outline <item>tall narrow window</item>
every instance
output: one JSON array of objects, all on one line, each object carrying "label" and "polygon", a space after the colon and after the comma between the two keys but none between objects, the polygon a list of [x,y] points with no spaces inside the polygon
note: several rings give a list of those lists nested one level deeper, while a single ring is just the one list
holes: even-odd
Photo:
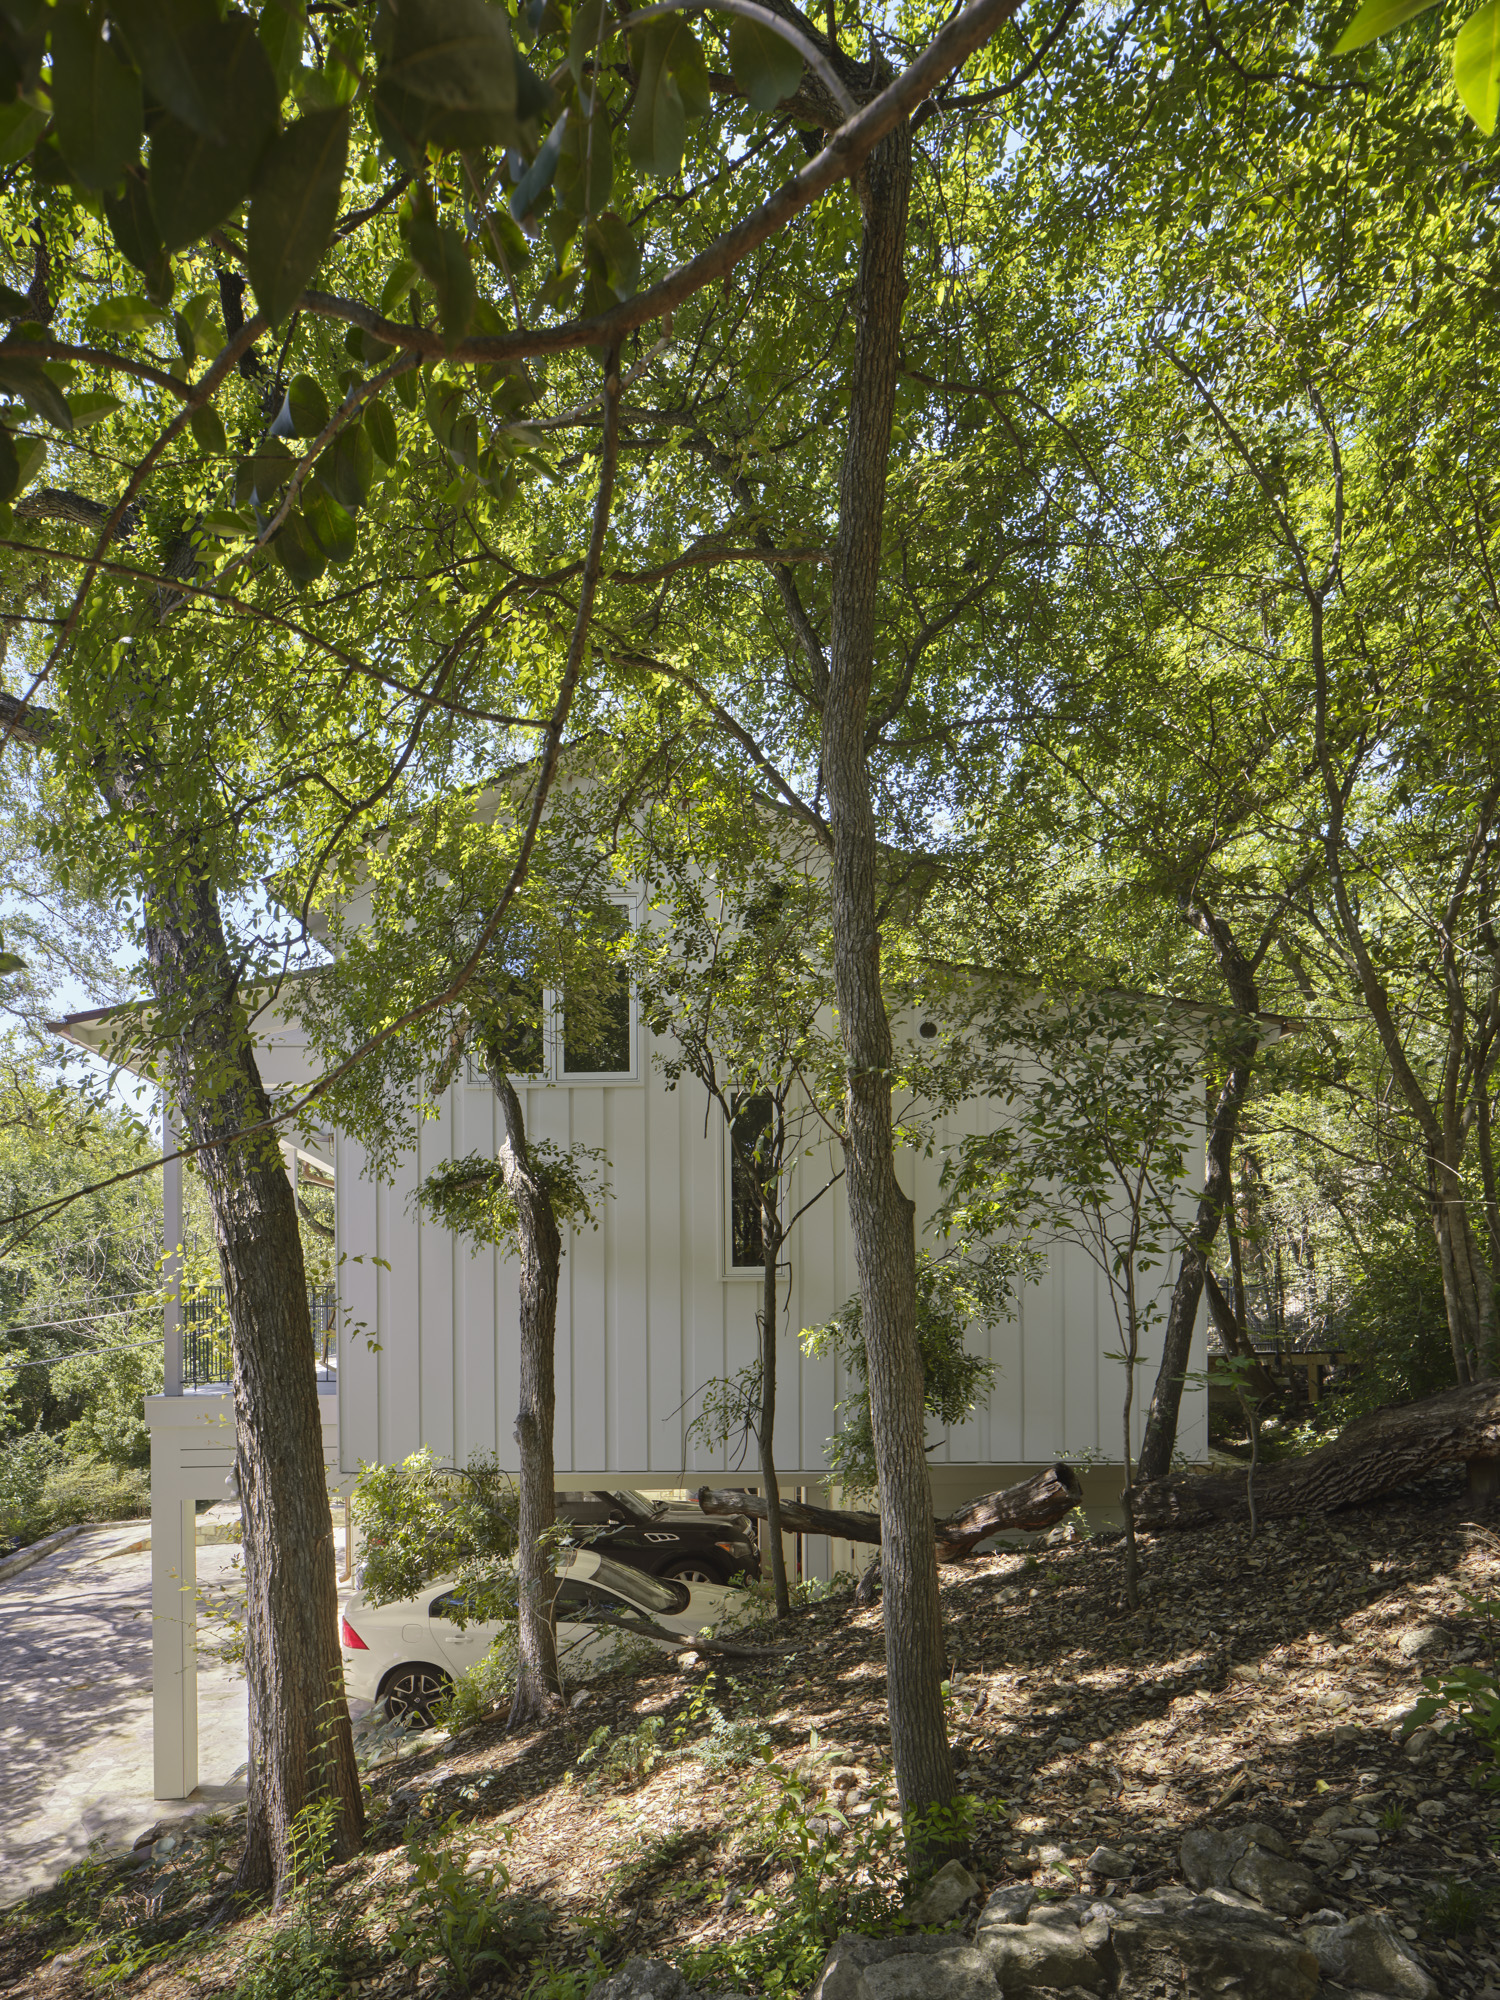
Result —
[{"label": "tall narrow window", "polygon": [[[562,1066],[565,1074],[584,1075],[629,1074],[633,1069],[632,999],[628,975],[623,967],[615,966],[605,975],[603,988],[594,987],[586,1009],[563,994],[562,1013]],[[622,908],[617,911],[616,932],[621,935],[629,926],[629,913]]]},{"label": "tall narrow window", "polygon": [[756,1166],[772,1133],[774,1108],[769,1096],[757,1095],[742,1100],[730,1125],[730,1226],[731,1268],[762,1268],[764,1261],[764,1245],[762,1237],[760,1179]]}]

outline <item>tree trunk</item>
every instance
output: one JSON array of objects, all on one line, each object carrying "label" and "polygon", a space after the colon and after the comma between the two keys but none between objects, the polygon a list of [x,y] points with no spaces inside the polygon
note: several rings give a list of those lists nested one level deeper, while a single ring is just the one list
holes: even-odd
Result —
[{"label": "tree trunk", "polygon": [[877,902],[878,849],[864,742],[873,674],[877,598],[882,568],[882,528],[905,287],[903,260],[911,175],[911,137],[902,124],[869,154],[858,186],[863,212],[847,434],[840,471],[839,520],[832,575],[829,680],[823,715],[822,762],[832,840],[831,903],[835,992],[847,1067],[845,1153],[847,1190],[862,1306],[883,1539],[883,1607],[893,1759],[902,1811],[909,1817],[908,1860],[921,1867],[948,1843],[923,1837],[923,1827],[953,1804],[955,1786],[942,1702],[944,1651],[924,1439],[923,1378],[916,1333],[914,1210],[895,1174],[890,1076],[893,1043],[882,997]]},{"label": "tree trunk", "polygon": [[518,1600],[518,1659],[516,1687],[507,1725],[511,1730],[537,1720],[555,1708],[563,1693],[553,1611],[557,1585],[552,1553],[544,1538],[555,1521],[555,1328],[562,1241],[549,1190],[530,1160],[520,1102],[498,1053],[487,1051],[489,1071],[499,1103],[505,1134],[498,1157],[506,1188],[516,1208],[520,1257],[519,1308],[519,1407],[513,1434],[519,1449]]},{"label": "tree trunk", "polygon": [[[1255,1510],[1260,1520],[1281,1519],[1353,1505],[1375,1498],[1442,1465],[1457,1462],[1483,1465],[1500,1455],[1500,1381],[1493,1380],[1452,1388],[1415,1404],[1380,1409],[1352,1423],[1335,1442],[1304,1457],[1261,1467],[1253,1479]],[[1182,1475],[1138,1485],[1134,1496],[1138,1525],[1152,1529],[1248,1519],[1247,1481],[1238,1475]]]},{"label": "tree trunk", "polygon": [[762,1188],[761,1219],[763,1266],[763,1292],[761,1314],[761,1369],[758,1438],[761,1470],[764,1485],[774,1596],[778,1620],[791,1615],[783,1540],[782,1511],[774,1457],[774,1432],[777,1388],[776,1365],[777,1272],[780,1249],[780,1215],[767,1197],[768,1183]]},{"label": "tree trunk", "polygon": [[1234,1200],[1232,1160],[1241,1114],[1252,1078],[1260,1039],[1252,1018],[1260,1012],[1259,995],[1249,966],[1226,925],[1206,909],[1198,911],[1198,926],[1209,936],[1239,1017],[1230,1045],[1228,1070],[1211,1119],[1206,1146],[1207,1173],[1191,1237],[1185,1244],[1168,1314],[1161,1358],[1138,1461],[1138,1478],[1143,1481],[1167,1475],[1176,1445],[1181,1396],[1199,1309],[1208,1257],[1223,1216]]},{"label": "tree trunk", "polygon": [[172,890],[146,892],[146,938],[168,1082],[208,1191],[226,1293],[238,1442],[236,1467],[245,1524],[246,1657],[250,1721],[247,1846],[234,1887],[256,1893],[288,1887],[291,1824],[304,1807],[324,1797],[338,1801],[332,1853],[345,1859],[363,1844],[364,1814],[343,1683],[339,1646],[335,1556],[304,1264],[292,1189],[274,1132],[235,1142],[232,1133],[267,1119],[271,1109],[258,1069],[214,892],[187,865]]},{"label": "tree trunk", "polygon": [[[1060,1462],[1010,1488],[980,1496],[930,1526],[939,1560],[952,1562],[967,1557],[982,1539],[1006,1530],[1036,1530],[1053,1525],[1082,1501],[1082,1490],[1074,1472]],[[800,1533],[819,1533],[860,1543],[879,1543],[882,1538],[879,1514],[824,1508],[807,1502],[780,1502],[782,1524]],[[746,1514],[763,1520],[769,1516],[762,1497],[738,1489],[716,1490],[700,1487],[696,1500],[704,1513],[714,1516]]]}]

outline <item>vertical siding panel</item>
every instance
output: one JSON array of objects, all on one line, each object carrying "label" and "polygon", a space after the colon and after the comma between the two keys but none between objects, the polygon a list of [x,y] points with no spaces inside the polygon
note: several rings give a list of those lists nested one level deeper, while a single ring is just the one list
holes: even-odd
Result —
[{"label": "vertical siding panel", "polygon": [[[797,1226],[799,1309],[793,1331],[826,1322],[843,1302],[838,1267],[838,1239],[848,1208],[843,1182],[828,1188]],[[826,1444],[835,1427],[835,1408],[839,1393],[837,1367],[832,1357],[813,1358],[802,1355],[799,1342],[793,1361],[799,1393],[799,1427],[786,1458],[787,1467],[815,1477],[827,1470]],[[801,1163],[796,1179],[796,1199],[800,1204],[825,1185],[841,1163],[830,1145],[822,1145]]]},{"label": "vertical siding panel", "polygon": [[424,1444],[426,1415],[422,1399],[422,1329],[420,1305],[421,1237],[406,1206],[406,1197],[416,1180],[417,1164],[414,1154],[403,1154],[393,1185],[381,1184],[379,1195],[382,1225],[380,1254],[391,1267],[380,1274],[387,1307],[382,1313],[383,1373],[383,1458],[397,1462]]},{"label": "vertical siding panel", "polygon": [[[566,1256],[572,1267],[571,1300],[572,1326],[573,1470],[598,1473],[611,1468],[610,1444],[615,1428],[613,1408],[617,1386],[612,1375],[606,1331],[607,1296],[605,1254],[609,1239],[606,1227],[571,1238]],[[588,1148],[604,1149],[605,1131],[602,1088],[594,1086],[573,1086],[556,1094],[571,1109],[571,1143]],[[608,1184],[614,1185],[609,1163],[601,1169]]]},{"label": "vertical siding panel", "polygon": [[[459,1363],[455,1370],[456,1422],[460,1450],[465,1462],[477,1452],[497,1452],[500,1433],[497,1399],[496,1304],[496,1255],[490,1246],[475,1246],[465,1239],[454,1239],[454,1292]],[[462,1074],[455,1084],[455,1152],[459,1157],[474,1154],[493,1159],[496,1154],[494,1095],[488,1086],[469,1085]]]},{"label": "vertical siding panel", "polygon": [[[726,1372],[727,1294],[738,1288],[738,1281],[724,1281],[722,1118],[715,1108],[705,1120],[706,1093],[685,1081],[678,1091],[682,1145],[683,1272],[686,1290],[686,1316],[682,1397],[685,1401],[678,1441],[678,1464],[683,1464],[683,1432],[702,1407],[702,1392],[706,1385]],[[695,1439],[685,1458],[689,1474],[719,1475],[727,1463],[723,1452],[709,1452]]]},{"label": "vertical siding panel", "polygon": [[360,1460],[376,1460],[380,1453],[378,1357],[369,1343],[379,1341],[378,1322],[377,1211],[363,1147],[340,1133],[335,1139],[335,1184],[337,1280],[339,1313],[339,1383],[341,1471],[354,1472]]},{"label": "vertical siding panel", "polygon": [[611,1377],[615,1384],[616,1431],[611,1440],[610,1468],[636,1474],[649,1465],[652,1418],[648,1327],[649,1263],[648,1259],[650,1166],[644,1100],[650,1081],[644,1087],[623,1085],[601,1091],[604,1131],[614,1197],[605,1204],[600,1234],[604,1239],[604,1268],[608,1276],[607,1321]]},{"label": "vertical siding panel", "polygon": [[[409,1213],[416,1218],[419,1235],[419,1321],[421,1329],[421,1384],[423,1440],[441,1458],[451,1462],[456,1446],[454,1415],[455,1371],[455,1338],[452,1231],[419,1207],[414,1192],[409,1198]],[[420,1181],[452,1156],[452,1094],[446,1095],[436,1117],[423,1120],[418,1130],[416,1168]]]},{"label": "vertical siding panel", "polygon": [[668,1093],[652,1057],[655,1042],[642,1027],[646,1080],[641,1091],[644,1125],[644,1193],[647,1215],[646,1262],[647,1304],[647,1449],[641,1464],[644,1470],[668,1472],[674,1482],[681,1468],[680,1419],[673,1415],[683,1396],[684,1310],[682,1167],[679,1092]]}]

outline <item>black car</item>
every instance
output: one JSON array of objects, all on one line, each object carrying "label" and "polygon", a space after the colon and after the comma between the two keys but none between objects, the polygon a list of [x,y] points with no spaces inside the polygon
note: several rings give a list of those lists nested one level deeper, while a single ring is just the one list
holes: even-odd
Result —
[{"label": "black car", "polygon": [[749,1520],[743,1516],[709,1518],[689,1504],[652,1501],[629,1489],[557,1492],[557,1520],[590,1531],[589,1547],[647,1574],[691,1583],[726,1584],[743,1575],[759,1579],[762,1562]]}]

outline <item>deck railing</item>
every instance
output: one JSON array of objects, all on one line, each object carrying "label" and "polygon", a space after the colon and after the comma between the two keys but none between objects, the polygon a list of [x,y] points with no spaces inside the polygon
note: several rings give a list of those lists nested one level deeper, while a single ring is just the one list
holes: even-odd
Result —
[{"label": "deck railing", "polygon": [[[183,1351],[182,1386],[195,1388],[228,1383],[231,1374],[227,1304],[222,1286],[203,1287],[181,1301],[180,1312]],[[308,1295],[317,1377],[322,1383],[337,1380],[337,1302],[335,1285],[308,1285]]]}]

